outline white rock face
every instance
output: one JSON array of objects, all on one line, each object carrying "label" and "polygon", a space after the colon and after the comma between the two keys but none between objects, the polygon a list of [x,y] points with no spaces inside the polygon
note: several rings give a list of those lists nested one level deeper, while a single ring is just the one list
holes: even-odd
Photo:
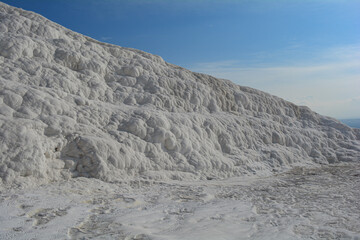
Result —
[{"label": "white rock face", "polygon": [[360,131],[350,128],[331,118],[321,116],[307,108],[298,106],[279,98],[257,90],[236,85],[229,81],[193,72],[165,62],[161,57],[140,51],[102,43],[62,27],[38,15],[0,3],[0,175],[3,184],[30,182],[44,182],[82,176],[96,178],[107,181],[134,179],[202,179],[223,178],[246,174],[261,173],[265,174],[295,165],[335,163],[341,161],[360,161]]}]

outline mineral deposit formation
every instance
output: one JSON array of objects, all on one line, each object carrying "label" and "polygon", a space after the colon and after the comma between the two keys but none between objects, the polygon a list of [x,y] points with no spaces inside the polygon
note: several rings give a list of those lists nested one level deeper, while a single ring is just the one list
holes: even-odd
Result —
[{"label": "mineral deposit formation", "polygon": [[3,185],[20,184],[35,184],[78,177],[89,177],[109,181],[121,181],[145,179],[208,180],[251,174],[268,174],[298,165],[329,164],[344,161],[360,161],[360,131],[346,126],[334,119],[320,115],[303,106],[299,106],[269,94],[247,87],[239,86],[227,80],[218,79],[208,75],[196,73],[164,61],[161,57],[137,50],[103,43],[65,28],[39,15],[0,3],[0,178]]}]

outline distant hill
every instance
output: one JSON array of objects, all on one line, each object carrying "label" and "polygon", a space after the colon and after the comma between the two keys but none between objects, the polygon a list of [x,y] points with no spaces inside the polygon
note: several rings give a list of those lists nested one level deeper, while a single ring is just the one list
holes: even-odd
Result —
[{"label": "distant hill", "polygon": [[344,119],[340,120],[340,121],[349,126],[353,128],[359,128],[360,130],[360,119]]}]

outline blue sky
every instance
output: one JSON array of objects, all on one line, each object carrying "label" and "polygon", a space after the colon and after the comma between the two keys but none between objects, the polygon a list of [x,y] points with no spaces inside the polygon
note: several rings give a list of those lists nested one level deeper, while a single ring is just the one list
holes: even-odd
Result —
[{"label": "blue sky", "polygon": [[238,84],[253,87],[281,97],[300,105],[307,105],[319,113],[338,118],[360,118],[360,0],[193,0],[85,0],[8,0],[3,2],[28,10],[34,11],[66,27],[99,40],[127,47],[135,48],[162,56],[167,61],[197,71],[228,79]]}]

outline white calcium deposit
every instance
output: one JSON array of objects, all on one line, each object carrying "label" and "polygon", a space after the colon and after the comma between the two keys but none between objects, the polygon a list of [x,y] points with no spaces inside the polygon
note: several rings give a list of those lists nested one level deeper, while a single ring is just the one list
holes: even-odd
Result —
[{"label": "white calcium deposit", "polygon": [[67,29],[50,21],[39,15],[0,3],[0,176],[3,185],[46,182],[83,176],[108,181],[146,179],[171,179],[175,180],[218,179],[249,174],[267,174],[297,165],[311,165],[335,163],[345,161],[360,161],[360,131],[346,126],[334,119],[317,114],[306,107],[298,106],[275,96],[247,87],[238,86],[232,82],[193,72],[166,62],[160,57],[134,49],[125,48],[100,42]]}]

